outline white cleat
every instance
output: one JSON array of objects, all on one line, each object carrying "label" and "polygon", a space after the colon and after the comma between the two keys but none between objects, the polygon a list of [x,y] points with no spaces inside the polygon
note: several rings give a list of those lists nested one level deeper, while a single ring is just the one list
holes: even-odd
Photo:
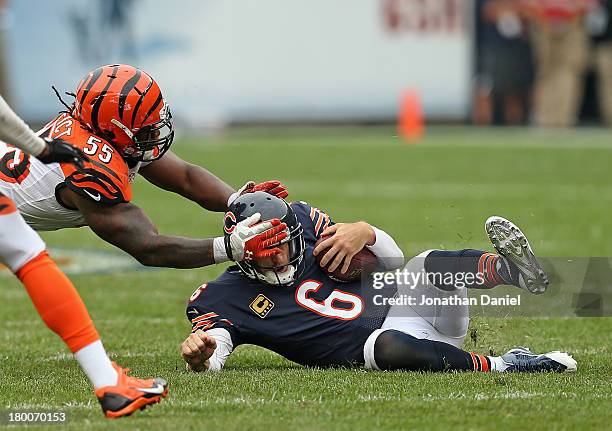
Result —
[{"label": "white cleat", "polygon": [[577,363],[572,356],[565,352],[554,351],[543,354],[535,354],[527,348],[522,347],[518,347],[509,351],[501,357],[507,366],[504,372],[575,372],[577,369]]}]

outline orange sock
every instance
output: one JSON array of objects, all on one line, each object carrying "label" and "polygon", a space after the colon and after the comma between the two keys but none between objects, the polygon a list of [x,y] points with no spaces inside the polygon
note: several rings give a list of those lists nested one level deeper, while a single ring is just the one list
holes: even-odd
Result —
[{"label": "orange sock", "polygon": [[83,302],[72,283],[61,271],[45,251],[30,261],[19,270],[16,275],[24,285],[33,303],[42,319],[49,328],[60,336],[73,353],[90,344],[100,339],[98,334]]}]

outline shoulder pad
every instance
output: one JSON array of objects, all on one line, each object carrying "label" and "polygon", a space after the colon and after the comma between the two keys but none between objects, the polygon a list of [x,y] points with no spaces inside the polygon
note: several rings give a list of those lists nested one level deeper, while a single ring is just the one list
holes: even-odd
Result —
[{"label": "shoulder pad", "polygon": [[131,201],[131,188],[128,167],[121,155],[106,141],[75,125],[75,129],[70,136],[66,137],[66,141],[81,149],[87,156],[89,160],[85,162],[85,170],[79,173],[73,165],[66,163],[59,164],[64,174],[67,187],[80,195],[93,201],[111,205]]},{"label": "shoulder pad", "polygon": [[[319,238],[323,231],[329,226],[334,224],[333,222],[327,214],[319,209],[311,206],[305,202],[301,201],[299,202],[292,202],[291,207],[298,216],[301,214],[303,218],[308,220],[312,226],[312,232],[316,238]],[[304,226],[305,230],[306,226]]]},{"label": "shoulder pad", "polygon": [[87,168],[83,173],[75,171],[65,179],[65,183],[68,188],[78,194],[93,201],[111,205],[128,202],[131,200],[131,188],[127,178],[124,180],[119,176],[111,172]]}]

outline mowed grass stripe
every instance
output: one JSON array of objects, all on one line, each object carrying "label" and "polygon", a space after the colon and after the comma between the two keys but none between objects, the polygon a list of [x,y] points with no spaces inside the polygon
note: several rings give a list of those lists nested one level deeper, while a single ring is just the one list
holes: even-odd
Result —
[{"label": "mowed grass stripe", "polygon": [[[162,375],[172,383],[170,397],[165,404],[116,423],[104,419],[82,373],[61,342],[42,325],[20,284],[12,278],[1,279],[0,360],[0,407],[63,410],[72,414],[67,429],[204,429],[243,430],[472,429],[568,429],[606,429],[612,419],[609,388],[612,381],[612,318],[497,319],[477,317],[469,327],[476,331],[475,342],[470,337],[464,346],[473,351],[502,353],[515,345],[525,345],[538,352],[557,348],[572,351],[580,367],[574,375],[488,375],[478,374],[378,373],[359,370],[306,370],[262,349],[241,345],[222,374],[186,374],[177,346],[190,329],[184,314],[185,301],[197,286],[223,272],[223,267],[189,271],[175,270],[73,276],[74,281],[87,304],[112,357],[141,376]],[[236,187],[248,180],[282,179],[289,186],[292,200],[306,200],[327,211],[337,221],[367,220],[393,234],[408,256],[429,248],[490,248],[481,225],[490,214],[505,215],[525,229],[537,252],[549,256],[612,256],[610,205],[610,145],[607,131],[586,129],[568,133],[539,134],[519,129],[430,128],[425,141],[412,147],[395,139],[393,127],[283,130],[237,130],[215,138],[188,139],[177,142],[174,150],[184,158],[207,167]],[[199,237],[221,235],[220,215],[209,213],[177,196],[158,190],[141,179],[134,184],[135,203],[146,211],[164,233]],[[85,228],[43,234],[50,246],[110,248]]]}]

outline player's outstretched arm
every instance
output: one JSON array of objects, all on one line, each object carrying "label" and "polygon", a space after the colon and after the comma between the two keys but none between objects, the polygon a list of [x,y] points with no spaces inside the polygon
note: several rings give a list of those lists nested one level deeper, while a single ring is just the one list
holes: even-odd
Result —
[{"label": "player's outstretched arm", "polygon": [[287,198],[288,193],[284,184],[277,180],[267,181],[257,184],[251,180],[236,192],[228,185],[209,171],[199,166],[186,162],[170,151],[160,159],[153,162],[147,166],[141,168],[140,173],[149,181],[162,189],[177,193],[197,203],[204,208],[213,211],[226,211],[231,202],[243,194],[258,191],[263,191],[283,199]]},{"label": "player's outstretched arm", "polygon": [[122,203],[110,206],[94,202],[68,189],[62,189],[61,198],[66,205],[74,207],[82,213],[88,226],[102,239],[124,250],[144,265],[149,266],[179,268],[197,268],[231,260],[241,261],[246,253],[255,256],[272,241],[278,241],[287,226],[276,219],[260,222],[258,214],[240,223],[226,246],[223,236],[212,239],[197,239],[159,234],[156,227],[146,214],[138,207],[130,203]]},{"label": "player's outstretched arm", "polygon": [[78,169],[82,169],[86,156],[77,148],[61,140],[45,140],[38,136],[8,105],[4,99],[0,95],[0,139],[15,146],[23,151],[36,157],[44,163],[66,162],[74,164]]},{"label": "player's outstretched arm", "polygon": [[211,211],[226,211],[228,206],[228,200],[234,191],[231,187],[207,170],[199,166],[186,162],[170,151],[161,158],[142,168],[140,172],[148,181],[161,188],[181,195],[197,203],[204,208]]},{"label": "player's outstretched arm", "polygon": [[181,268],[196,268],[214,264],[213,239],[197,239],[174,236],[160,235],[156,227],[146,214],[138,207],[130,203],[123,203],[111,206],[97,204],[70,191],[63,194],[62,198],[69,194],[71,202],[83,214],[88,225],[99,237],[127,252],[144,265],[149,266]]},{"label": "player's outstretched arm", "polygon": [[4,99],[0,96],[0,139],[17,147],[27,153],[37,156],[45,150],[46,145],[43,139],[35,134],[31,129],[8,105]]}]

